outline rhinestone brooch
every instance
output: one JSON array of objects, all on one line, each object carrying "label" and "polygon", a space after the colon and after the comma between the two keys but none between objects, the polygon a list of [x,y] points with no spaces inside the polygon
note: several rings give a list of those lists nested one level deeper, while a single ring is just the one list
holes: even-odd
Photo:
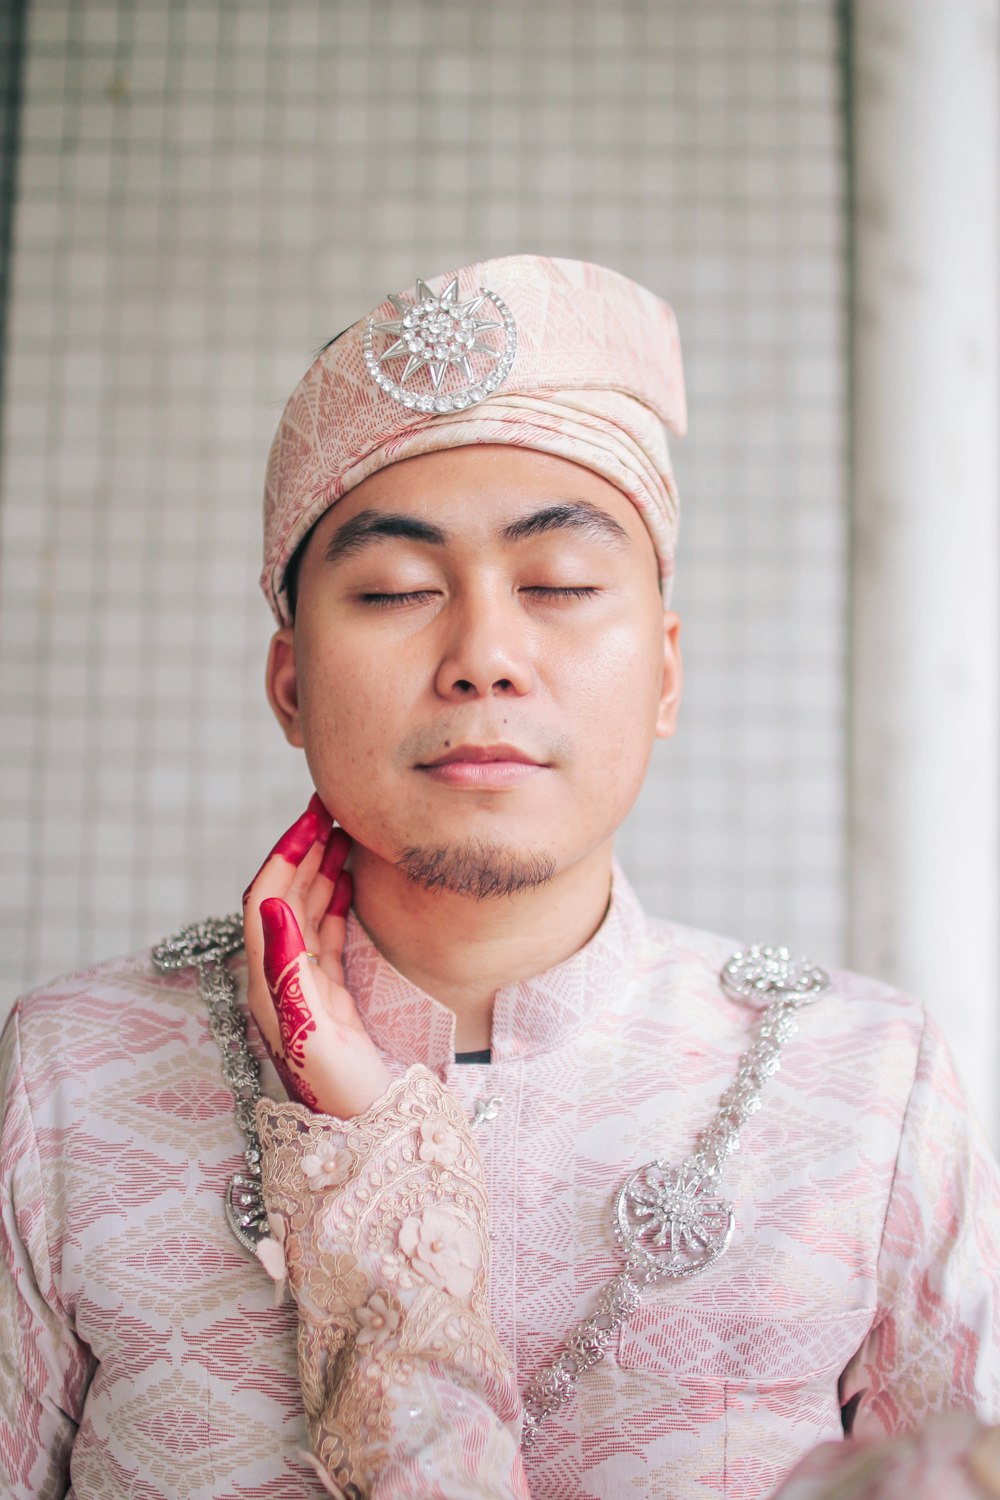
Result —
[{"label": "rhinestone brooch", "polygon": [[[391,398],[410,410],[430,414],[445,414],[465,409],[486,399],[506,378],[513,364],[517,339],[515,322],[508,306],[497,294],[481,287],[466,301],[458,301],[458,280],[454,277],[440,293],[434,293],[422,279],[417,281],[415,302],[391,293],[389,299],[398,316],[382,322],[369,317],[364,339],[364,359],[372,380]],[[385,363],[405,360],[401,373],[387,373]],[[407,383],[418,377],[424,389]]]}]

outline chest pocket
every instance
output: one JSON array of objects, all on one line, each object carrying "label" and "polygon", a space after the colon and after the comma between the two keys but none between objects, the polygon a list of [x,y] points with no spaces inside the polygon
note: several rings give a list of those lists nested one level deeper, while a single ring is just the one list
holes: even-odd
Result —
[{"label": "chest pocket", "polygon": [[631,1320],[622,1327],[617,1360],[621,1369],[663,1375],[678,1380],[761,1391],[829,1384],[835,1389],[837,1378],[864,1340],[874,1318],[873,1310],[859,1309],[837,1314],[802,1315],[794,1317],[712,1310],[677,1309],[652,1301],[642,1304]]}]

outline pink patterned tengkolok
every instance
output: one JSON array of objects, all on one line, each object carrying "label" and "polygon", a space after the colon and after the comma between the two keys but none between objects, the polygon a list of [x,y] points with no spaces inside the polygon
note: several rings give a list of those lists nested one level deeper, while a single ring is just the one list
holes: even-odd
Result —
[{"label": "pink patterned tengkolok", "polygon": [[356,322],[320,354],[289,398],[272,445],[266,482],[264,566],[260,583],[279,623],[289,623],[284,570],[317,518],[371,473],[416,454],[472,444],[511,444],[554,454],[596,471],[623,491],[637,506],[653,539],[665,587],[670,579],[677,529],[678,501],[664,428],[682,436],[687,421],[678,329],[672,308],[651,292],[613,270],[582,262],[525,255],[480,262],[391,298]]}]

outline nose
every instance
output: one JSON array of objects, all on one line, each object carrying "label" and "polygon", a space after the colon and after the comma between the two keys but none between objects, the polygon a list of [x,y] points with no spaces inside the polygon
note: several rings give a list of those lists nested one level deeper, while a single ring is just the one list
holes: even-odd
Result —
[{"label": "nose", "polygon": [[531,692],[535,679],[529,628],[515,597],[504,591],[480,588],[455,601],[442,617],[444,636],[435,685],[440,696],[452,702],[479,697],[519,697]]}]

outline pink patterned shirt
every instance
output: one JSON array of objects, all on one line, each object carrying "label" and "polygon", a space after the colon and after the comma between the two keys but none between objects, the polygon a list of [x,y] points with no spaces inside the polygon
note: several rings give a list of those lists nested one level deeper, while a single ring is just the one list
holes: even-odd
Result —
[{"label": "pink patterned shirt", "polygon": [[[938,1031],[912,999],[852,974],[837,974],[831,991],[806,1010],[723,1181],[736,1210],[736,1230],[726,1256],[693,1279],[648,1292],[608,1358],[585,1376],[571,1402],[548,1418],[524,1468],[535,1500],[629,1495],[766,1497],[811,1447],[842,1434],[841,1407],[858,1396],[855,1431],[897,1431],[950,1404],[1000,1420],[1000,1336],[996,1312],[1000,1178],[967,1111]],[[303,1453],[310,1446],[296,1368],[296,1306],[273,1306],[273,1284],[232,1238],[221,1213],[224,1186],[241,1161],[243,1147],[193,974],[159,977],[144,954],[73,975],[33,993],[11,1015],[0,1056],[5,1095],[0,1165],[0,1479],[8,1496],[290,1498],[328,1493]],[[497,994],[490,1064],[455,1066],[452,1014],[394,972],[351,917],[345,959],[349,988],[397,1077],[418,1062],[437,1076],[466,1115],[495,1095],[504,1102],[475,1135],[490,1209],[492,1268],[486,1305],[515,1386],[524,1387],[619,1265],[609,1209],[625,1175],[656,1156],[682,1161],[730,1082],[757,1015],[723,996],[718,977],[731,943],[645,917],[619,872],[610,913],[592,941],[561,966]],[[264,1093],[283,1098],[272,1068],[263,1066]]]}]

